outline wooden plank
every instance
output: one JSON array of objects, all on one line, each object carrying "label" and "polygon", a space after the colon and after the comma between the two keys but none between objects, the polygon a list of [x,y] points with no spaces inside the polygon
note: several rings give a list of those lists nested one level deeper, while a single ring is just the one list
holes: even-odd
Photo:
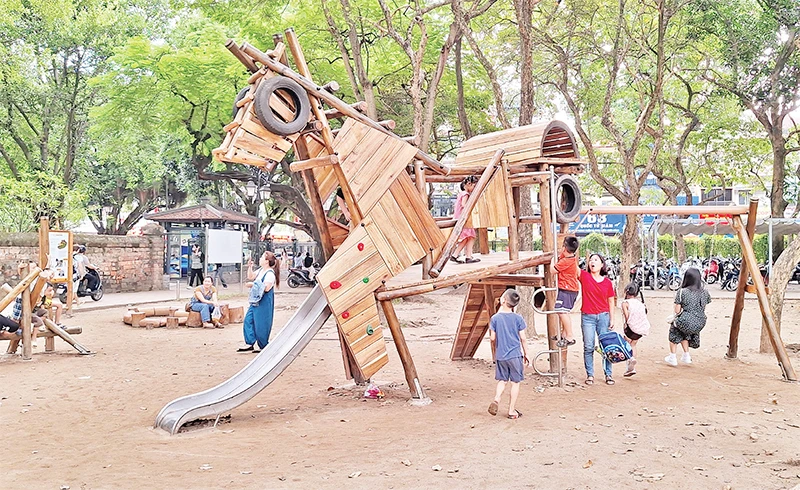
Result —
[{"label": "wooden plank", "polygon": [[368,167],[363,169],[354,179],[361,184],[362,192],[361,197],[359,201],[365,209],[370,209],[389,189],[395,180],[401,173],[405,173],[405,169],[414,155],[414,147],[401,142],[400,144],[395,144],[392,152],[385,157],[389,159],[381,161],[376,157],[370,160],[377,164],[373,167]]},{"label": "wooden plank", "polygon": [[394,275],[398,274],[424,256],[426,252],[417,238],[391,193],[387,193],[373,209],[370,215],[369,223],[365,225],[368,233],[373,240],[387,265]]},{"label": "wooden plank", "polygon": [[423,248],[428,252],[444,244],[446,237],[436,224],[427,207],[427,201],[414,193],[414,185],[407,174],[401,173],[390,188],[391,192],[410,226],[414,231],[415,236],[419,239]]}]

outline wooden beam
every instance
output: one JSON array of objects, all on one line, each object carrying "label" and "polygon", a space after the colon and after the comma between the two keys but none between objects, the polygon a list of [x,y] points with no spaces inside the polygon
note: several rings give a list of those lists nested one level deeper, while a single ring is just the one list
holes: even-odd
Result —
[{"label": "wooden beam", "polygon": [[332,154],[301,160],[290,163],[290,171],[297,172],[330,165],[335,165],[339,164],[339,158],[337,154]]},{"label": "wooden beam", "polygon": [[482,193],[497,170],[499,162],[505,152],[502,149],[497,151],[490,162],[485,169],[481,177],[475,186],[466,203],[459,218],[454,226],[450,235],[445,243],[439,256],[434,262],[429,273],[431,277],[437,278],[455,248],[457,244],[459,236],[471,214],[473,209]]},{"label": "wooden beam", "polygon": [[[733,311],[731,321],[728,350],[726,354],[726,358],[735,359],[738,355],[738,341],[741,321],[744,304],[745,290],[748,277],[748,267],[740,267],[740,272],[739,281],[736,293]],[[751,199],[749,204],[748,221],[746,227],[746,232],[749,240],[752,241],[756,224],[758,203],[758,199]]]},{"label": "wooden beam", "polygon": [[[333,243],[327,221],[327,217],[323,206],[316,181],[312,170],[303,170],[301,174],[314,218],[316,224],[320,234],[320,238],[324,256],[326,261],[333,255],[334,251]],[[309,158],[309,151],[305,139],[302,135],[295,142],[295,150],[299,158]]]},{"label": "wooden beam", "polygon": [[775,353],[784,378],[788,381],[797,381],[797,377],[792,365],[784,344],[781,338],[770,307],[766,290],[759,269],[756,257],[750,240],[746,232],[741,216],[732,217],[732,224],[738,236],[743,255],[743,259],[757,289],[757,296],[762,315]]},{"label": "wooden beam", "polygon": [[476,229],[478,241],[479,253],[483,255],[484,254],[488,254],[490,253],[489,249],[488,230],[487,228],[480,228]]},{"label": "wooden beam", "polygon": [[[551,195],[552,191],[549,179],[539,185],[539,198],[541,214],[541,221],[540,228],[542,240],[542,250],[555,256],[554,233],[551,213],[552,207]],[[556,350],[556,342],[552,338],[557,337],[559,326],[558,318],[554,314],[546,315],[548,350]],[[555,288],[555,280],[552,261],[544,264],[544,287],[549,288]],[[551,311],[555,309],[556,291],[545,291],[545,311]],[[560,369],[559,356],[551,353],[549,357],[550,373],[558,373]]]},{"label": "wooden beam", "polygon": [[501,170],[504,184],[509,223],[508,232],[508,248],[510,260],[519,260],[519,255],[518,214],[514,202],[514,197],[510,182],[510,172],[507,160],[501,161]]},{"label": "wooden beam", "polygon": [[91,351],[79,343],[68,333],[63,329],[59,327],[53,322],[49,319],[45,318],[43,320],[46,328],[56,336],[60,337],[63,340],[69,344],[74,348],[81,354],[86,355],[91,354]]},{"label": "wooden beam", "polygon": [[[32,318],[31,293],[29,288],[25,287],[22,291],[22,315],[19,322],[19,328],[22,329],[23,352],[22,356],[23,360],[30,360],[32,357]],[[29,265],[26,264],[21,271],[21,275],[29,275]]]},{"label": "wooden beam", "polygon": [[395,286],[385,287],[376,291],[376,298],[381,301],[427,293],[440,289],[465,283],[475,282],[481,279],[509,273],[547,263],[552,260],[552,253],[546,253],[517,261],[491,266],[456,275],[427,280]]},{"label": "wooden beam", "polygon": [[407,344],[391,301],[380,301],[381,306],[385,315],[389,328],[403,366],[405,376],[407,384],[413,398],[418,399],[425,398],[417,372]]},{"label": "wooden beam", "polygon": [[541,216],[521,216],[519,219],[519,223],[524,224],[537,224],[541,223]]},{"label": "wooden beam", "polygon": [[[484,293],[485,301],[490,319],[497,312],[495,306],[495,299],[493,293],[493,289],[492,285],[484,283]],[[493,362],[496,361],[496,342],[490,342],[491,345],[492,357]]]},{"label": "wooden beam", "polygon": [[747,206],[593,206],[582,208],[581,213],[586,214],[642,215],[646,214],[659,215],[679,215],[686,216],[694,214],[702,214],[726,216],[730,215],[734,216],[747,214],[749,210]]},{"label": "wooden beam", "polygon": [[[322,94],[330,94],[313,84],[308,66],[294,30],[290,28],[285,31],[286,41],[291,51],[298,70],[303,77],[314,86],[314,92],[307,90],[313,114],[324,125],[321,133],[324,143],[330,155],[334,155],[333,140],[333,135],[321,105],[319,98]],[[338,165],[334,165],[333,170],[344,196],[354,226],[360,223],[363,219],[363,215],[356,201],[342,168]],[[275,63],[270,57],[266,57],[270,62]]]},{"label": "wooden beam", "polygon": [[[403,139],[394,133],[384,128],[375,121],[353,109],[346,103],[314,84],[310,78],[295,72],[285,65],[277,62],[264,53],[259,52],[253,48],[249,54],[273,71],[297,82],[310,93],[321,99],[332,107],[338,109],[345,115],[397,139]],[[449,173],[450,167],[441,163],[431,156],[418,149],[416,157],[424,162],[428,167],[437,172],[445,175]]]},{"label": "wooden beam", "polygon": [[525,274],[500,274],[493,276],[479,279],[473,282],[475,284],[512,286],[523,286],[538,287],[542,286],[544,279],[543,275]]}]

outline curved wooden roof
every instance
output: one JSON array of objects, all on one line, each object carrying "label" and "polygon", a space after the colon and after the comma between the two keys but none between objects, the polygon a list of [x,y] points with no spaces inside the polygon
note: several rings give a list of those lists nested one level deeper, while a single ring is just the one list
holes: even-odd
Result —
[{"label": "curved wooden roof", "polygon": [[[572,165],[576,164],[575,159],[579,158],[579,152],[573,133],[567,125],[560,121],[552,121],[533,124],[486,134],[474,137],[466,141],[460,148],[454,165],[459,166],[482,164],[488,161],[498,149],[504,149],[506,158],[510,164],[531,164],[542,158],[553,159],[570,159],[568,164]],[[551,164],[558,164],[551,161],[547,162]]]}]

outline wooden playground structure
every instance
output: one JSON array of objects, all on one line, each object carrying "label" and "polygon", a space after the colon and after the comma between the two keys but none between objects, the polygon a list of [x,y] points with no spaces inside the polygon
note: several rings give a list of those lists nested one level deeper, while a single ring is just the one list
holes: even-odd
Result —
[{"label": "wooden playground structure", "polygon": [[[500,295],[509,286],[539,286],[545,293],[544,311],[554,311],[556,292],[553,265],[559,243],[580,209],[580,196],[566,204],[559,196],[582,166],[574,136],[565,124],[555,121],[514,128],[472,138],[461,146],[453,166],[445,165],[411,144],[416,138],[402,138],[391,131],[392,121],[374,121],[361,112],[363,104],[349,105],[333,95],[332,84],[320,85],[312,77],[294,31],[272,37],[276,46],[265,53],[246,43],[239,46],[231,40],[225,45],[252,74],[234,104],[234,120],[225,127],[225,140],[213,153],[219,161],[257,166],[269,173],[291,148],[296,156],[290,170],[301,173],[327,260],[317,277],[331,311],[336,318],[346,374],[359,382],[370,378],[389,362],[378,309],[380,305],[403,365],[408,386],[414,399],[425,397],[392,300],[467,283],[468,287],[451,354],[453,360],[472,358],[488,329],[490,316],[495,313]],[[797,380],[772,317],[752,249],[750,224],[755,222],[755,203],[748,207],[724,208],[734,218],[746,263],[741,275],[752,275],[762,312],[767,323],[785,380]],[[480,177],[459,219],[434,219],[428,209],[427,182],[459,182],[472,174]],[[464,227],[477,228],[481,262],[477,264],[447,264]],[[587,208],[583,212],[613,214],[690,214],[721,211],[684,207],[623,207]],[[349,232],[327,220],[323,205],[339,187],[353,219]],[[520,251],[519,226],[523,222],[541,226],[542,251]],[[520,191],[527,185],[537,185],[541,214],[534,216],[520,216]],[[552,337],[559,335],[556,316],[547,314],[550,372],[559,372],[561,351]],[[487,228],[508,227],[508,254],[489,254]],[[735,357],[746,280],[740,280],[728,357]],[[543,274],[520,273],[542,264]],[[292,55],[295,69],[290,69],[286,46]],[[339,129],[330,128],[333,120],[341,122]],[[741,215],[750,217],[746,231]]]},{"label": "wooden playground structure", "polygon": [[[20,264],[18,271],[21,279],[19,283],[13,288],[6,284],[0,287],[0,312],[19,297],[22,296],[22,315],[20,319],[21,338],[10,340],[7,353],[12,354],[17,352],[21,340],[23,345],[22,358],[26,360],[32,359],[32,333],[31,322],[32,312],[39,300],[47,282],[46,278],[39,276],[48,266],[49,235],[50,231],[48,219],[43,217],[40,221],[39,238],[39,265],[31,267],[28,263]],[[55,338],[59,337],[70,345],[82,355],[92,354],[89,350],[75,340],[72,336],[82,333],[82,327],[73,327],[61,328],[48,318],[42,318],[46,331],[38,334],[45,339],[45,352],[55,352]],[[68,273],[65,277],[69,283],[68,287],[71,295],[71,260],[67,265]],[[66,245],[71,255],[71,242]],[[64,306],[69,309],[69,304]]]}]

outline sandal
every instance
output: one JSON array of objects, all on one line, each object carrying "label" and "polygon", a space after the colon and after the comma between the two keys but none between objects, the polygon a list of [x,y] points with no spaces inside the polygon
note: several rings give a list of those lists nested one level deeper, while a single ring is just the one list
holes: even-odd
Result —
[{"label": "sandal", "polygon": [[475,263],[480,262],[480,259],[476,258],[469,257],[464,260],[464,263]]},{"label": "sandal", "polygon": [[594,380],[593,376],[590,376],[585,380],[585,384],[588,385],[593,385],[594,381]]},{"label": "sandal", "polygon": [[517,419],[521,417],[522,417],[523,414],[519,410],[515,410],[515,414],[509,414],[507,417],[510,419]]},{"label": "sandal", "polygon": [[254,350],[254,349],[253,345],[246,345],[248,346],[238,348],[237,351],[238,352],[249,352]]},{"label": "sandal", "polygon": [[490,405],[488,409],[488,411],[491,415],[495,416],[497,414],[498,410],[498,403],[497,401],[493,401]]},{"label": "sandal", "polygon": [[605,382],[608,385],[613,385],[615,384],[615,380],[610,376],[607,376]]},{"label": "sandal", "polygon": [[460,262],[457,257],[451,255],[450,258],[450,260],[456,263],[460,263]]},{"label": "sandal", "polygon": [[577,341],[574,339],[570,340],[567,340],[567,344],[568,346],[575,345]]}]

